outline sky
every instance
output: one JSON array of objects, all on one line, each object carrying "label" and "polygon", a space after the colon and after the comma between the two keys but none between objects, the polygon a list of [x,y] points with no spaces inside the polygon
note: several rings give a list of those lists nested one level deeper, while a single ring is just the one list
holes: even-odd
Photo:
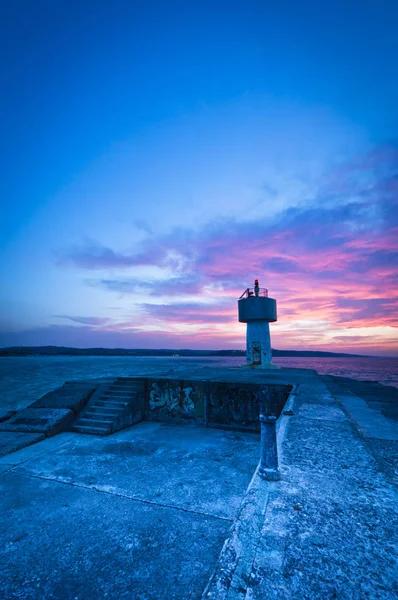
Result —
[{"label": "sky", "polygon": [[278,304],[278,322],[270,325],[273,348],[319,350],[388,356],[398,356],[398,5],[396,0],[295,1],[145,0],[15,0],[0,4],[0,155],[2,166],[0,178],[0,345],[59,345],[83,347],[235,349],[245,348],[245,326],[237,321],[237,299],[256,277]]}]

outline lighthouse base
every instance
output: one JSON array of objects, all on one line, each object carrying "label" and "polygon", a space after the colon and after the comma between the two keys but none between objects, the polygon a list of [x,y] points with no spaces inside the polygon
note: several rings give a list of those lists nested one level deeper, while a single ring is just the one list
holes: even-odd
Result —
[{"label": "lighthouse base", "polygon": [[267,321],[257,321],[247,323],[246,340],[246,366],[263,369],[278,368],[272,364],[272,355],[269,324]]}]

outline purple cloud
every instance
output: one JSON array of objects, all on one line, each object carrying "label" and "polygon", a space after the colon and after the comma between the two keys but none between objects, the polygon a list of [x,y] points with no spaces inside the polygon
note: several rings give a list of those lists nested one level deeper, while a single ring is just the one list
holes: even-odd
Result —
[{"label": "purple cloud", "polygon": [[[145,309],[152,319],[165,322],[226,323],[230,316],[223,310],[222,303],[226,297],[231,303],[231,296],[238,296],[254,277],[260,277],[260,283],[278,298],[280,310],[286,321],[316,317],[337,326],[347,322],[357,326],[396,325],[395,306],[392,300],[398,286],[398,149],[393,145],[385,149],[381,148],[336,171],[311,204],[288,209],[277,217],[238,222],[232,219],[219,219],[197,229],[177,229],[169,234],[145,240],[137,253],[119,253],[109,248],[91,245],[65,255],[60,263],[86,269],[133,267],[139,265],[166,266],[175,273],[169,280],[148,282],[137,278],[113,277],[91,280],[90,284],[121,293],[141,293],[149,297],[160,294],[173,297],[183,294],[201,295],[211,288],[221,305],[206,313],[204,307],[172,306],[149,307],[150,301],[145,303]],[[182,322],[178,310],[185,311]],[[348,303],[344,306],[338,303],[344,299]]]},{"label": "purple cloud", "polygon": [[226,310],[222,311],[222,305],[210,305],[201,303],[189,304],[191,303],[165,304],[161,305],[147,304],[139,305],[149,316],[162,321],[169,321],[173,323],[188,323],[192,324],[211,323],[224,323],[236,321],[236,306],[230,302],[224,304]]},{"label": "purple cloud", "polygon": [[132,257],[123,255],[115,252],[111,249],[100,245],[90,245],[86,247],[78,249],[74,249],[60,257],[57,264],[64,267],[75,267],[89,270],[131,266],[134,263]]},{"label": "purple cloud", "polygon": [[142,266],[154,264],[159,264],[163,265],[167,262],[165,253],[159,244],[155,246],[152,244],[148,245],[145,252],[141,252],[134,254],[124,254],[113,250],[100,244],[89,243],[79,248],[74,248],[62,253],[57,260],[58,265],[64,267],[71,267],[88,270],[92,270],[118,268],[125,268],[133,266]]},{"label": "purple cloud", "polygon": [[110,322],[110,318],[90,317],[83,317],[63,315],[54,315],[58,318],[61,318],[70,320],[77,323],[86,325],[99,326],[105,325]]},{"label": "purple cloud", "polygon": [[161,280],[147,281],[134,278],[105,279],[88,281],[89,285],[106,289],[124,294],[141,294],[154,296],[165,295],[171,296],[180,295],[192,295],[201,293],[205,281],[196,276],[188,273],[186,276],[174,277],[167,280]]}]

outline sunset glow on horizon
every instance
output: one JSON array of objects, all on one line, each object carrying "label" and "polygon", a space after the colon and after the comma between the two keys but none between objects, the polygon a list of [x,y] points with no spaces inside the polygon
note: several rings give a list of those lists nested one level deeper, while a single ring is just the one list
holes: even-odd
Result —
[{"label": "sunset glow on horizon", "polygon": [[55,345],[82,347],[236,349],[245,348],[245,326],[237,318],[237,299],[256,277],[278,304],[278,322],[271,325],[272,346],[277,349],[316,350],[386,356],[398,356],[398,96],[396,5],[378,12],[376,2],[360,8],[365,23],[357,24],[356,11],[339,2],[327,8],[310,1],[299,8],[290,1],[288,14],[280,7],[264,8],[263,3],[150,3],[151,10],[119,0],[34,8],[26,2],[26,12],[3,6],[1,23],[9,42],[9,59],[1,59],[8,95],[5,112],[5,179],[0,264],[2,283],[0,346]]}]

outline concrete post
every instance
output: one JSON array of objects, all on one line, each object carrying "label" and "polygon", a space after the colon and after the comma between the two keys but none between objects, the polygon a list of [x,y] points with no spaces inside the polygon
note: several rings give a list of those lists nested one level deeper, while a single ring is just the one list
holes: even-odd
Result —
[{"label": "concrete post", "polygon": [[261,430],[261,453],[259,474],[262,478],[267,480],[276,481],[280,479],[280,473],[278,467],[277,442],[276,435],[276,416],[260,414]]}]

